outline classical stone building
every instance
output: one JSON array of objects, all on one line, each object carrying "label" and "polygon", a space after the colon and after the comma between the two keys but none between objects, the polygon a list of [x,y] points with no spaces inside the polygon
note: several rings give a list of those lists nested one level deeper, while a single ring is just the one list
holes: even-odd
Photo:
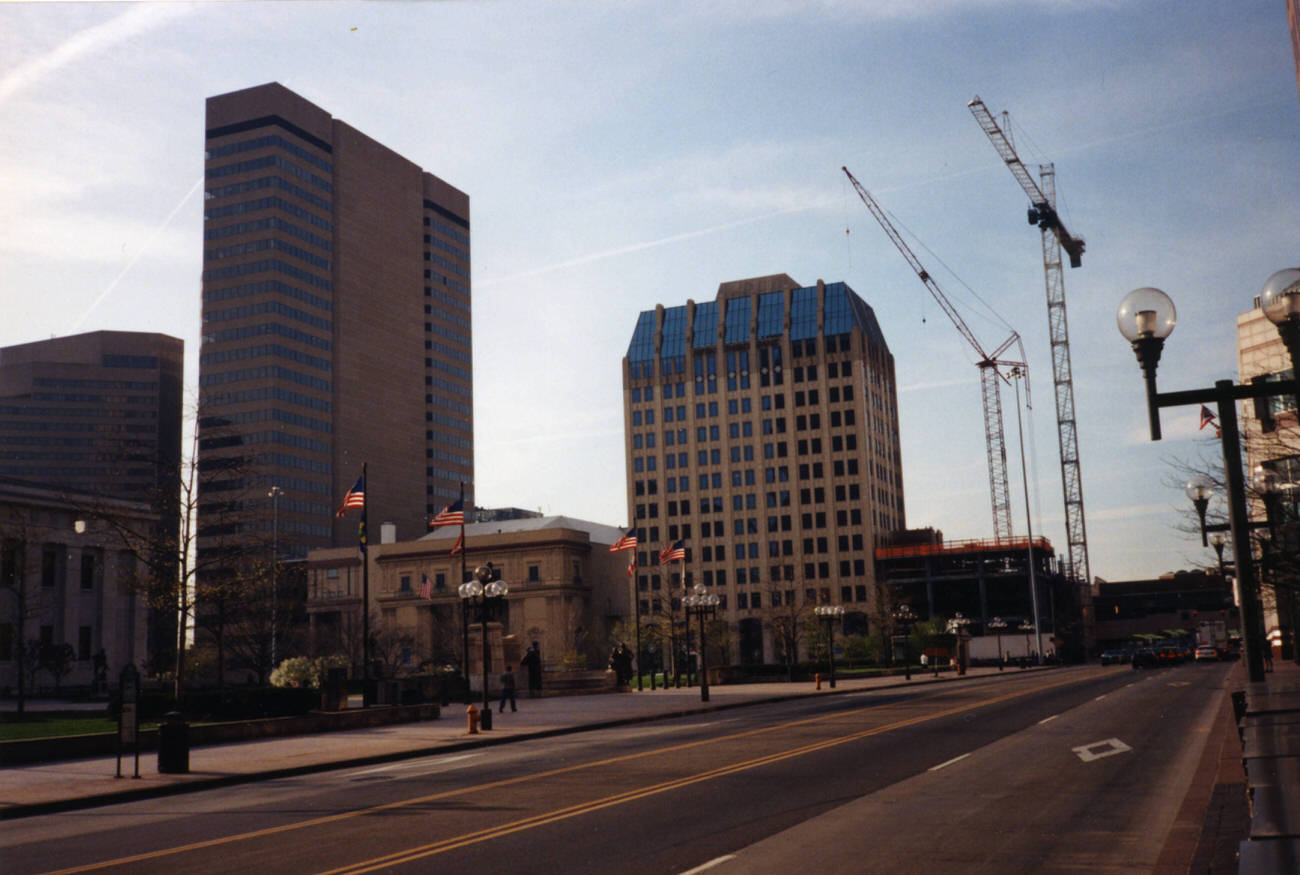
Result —
[{"label": "classical stone building", "polygon": [[[45,488],[0,478],[0,691],[11,697],[19,689],[20,664],[25,670],[24,686],[28,693],[49,691],[55,687],[88,686],[95,680],[96,655],[101,653],[106,676],[114,677],[127,662],[141,667],[146,659],[147,605],[141,584],[144,568],[116,531],[119,525],[146,534],[158,521],[149,504]],[[55,658],[60,649],[66,659]]]},{"label": "classical stone building", "polygon": [[[626,554],[608,552],[621,533],[616,527],[560,516],[531,516],[466,524],[464,553],[451,554],[460,527],[439,528],[419,539],[394,543],[391,529],[381,532],[381,543],[370,545],[369,607],[375,659],[383,663],[385,676],[412,673],[428,662],[462,668],[467,637],[471,680],[477,684],[482,668],[481,626],[475,622],[465,624],[458,587],[477,567],[491,563],[494,576],[509,584],[506,607],[488,626],[490,657],[488,668],[493,683],[505,664],[516,666],[529,644],[538,641],[545,667],[582,664],[596,670],[605,668],[613,632],[629,613]],[[360,556],[354,547],[311,551],[307,559],[308,608],[313,650],[319,654],[345,652],[359,664],[361,647],[362,569]]]}]

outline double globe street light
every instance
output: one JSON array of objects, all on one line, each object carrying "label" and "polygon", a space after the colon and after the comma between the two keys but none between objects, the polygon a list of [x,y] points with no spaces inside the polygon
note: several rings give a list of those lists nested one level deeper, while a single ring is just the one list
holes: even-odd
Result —
[{"label": "double globe street light", "polygon": [[[1246,511],[1241,442],[1236,407],[1237,401],[1286,395],[1294,398],[1299,384],[1295,378],[1265,382],[1261,379],[1237,386],[1232,380],[1217,380],[1213,388],[1162,393],[1157,390],[1156,371],[1165,341],[1177,324],[1176,308],[1167,294],[1153,287],[1142,287],[1127,294],[1117,310],[1117,325],[1122,335],[1131,343],[1145,379],[1151,440],[1161,440],[1159,409],[1166,407],[1213,404],[1217,409],[1229,509],[1229,523],[1237,571],[1248,676],[1253,683],[1264,679],[1262,618],[1260,614],[1256,571],[1250,544],[1250,522]],[[1275,324],[1292,361],[1293,373],[1300,348],[1300,269],[1292,268],[1274,273],[1265,284],[1259,303],[1265,317]]]}]

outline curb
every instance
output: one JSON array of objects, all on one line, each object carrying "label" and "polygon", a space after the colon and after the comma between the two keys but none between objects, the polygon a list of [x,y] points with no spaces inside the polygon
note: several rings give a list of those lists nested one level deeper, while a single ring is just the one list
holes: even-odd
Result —
[{"label": "curb", "polygon": [[[517,733],[512,735],[461,741],[366,756],[319,762],[298,766],[182,781],[170,784],[33,803],[20,803],[0,808],[0,821],[16,819],[170,796],[261,781],[296,777],[308,774],[382,764],[421,757],[600,730],[808,698],[813,695],[834,696],[899,689],[918,688],[915,681],[900,680],[896,682],[867,688],[846,688],[814,692],[797,692],[741,701],[679,708],[648,714]],[[924,686],[996,677],[1000,675],[963,676],[946,674],[937,678],[928,678]],[[1040,671],[1046,668],[1034,666],[1025,671]]]}]

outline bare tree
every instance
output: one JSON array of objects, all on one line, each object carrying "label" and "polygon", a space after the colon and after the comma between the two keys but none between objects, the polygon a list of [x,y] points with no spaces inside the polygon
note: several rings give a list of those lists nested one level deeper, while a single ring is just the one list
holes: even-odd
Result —
[{"label": "bare tree", "polygon": [[772,634],[778,657],[786,666],[788,679],[792,681],[801,643],[807,634],[808,624],[814,605],[796,597],[794,588],[783,589],[780,581],[770,581],[766,586],[768,603],[771,607],[765,622]]}]

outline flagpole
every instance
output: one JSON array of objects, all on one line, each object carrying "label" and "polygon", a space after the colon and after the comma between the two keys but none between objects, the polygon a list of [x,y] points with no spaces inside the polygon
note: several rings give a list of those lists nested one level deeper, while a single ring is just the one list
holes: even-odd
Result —
[{"label": "flagpole", "polygon": [[[464,539],[465,533],[464,510],[464,485],[462,480],[460,486],[459,499],[462,513],[460,529],[462,584],[467,581],[467,551]],[[466,609],[463,613],[463,670],[467,694],[470,688],[470,674],[468,650],[468,614]]]},{"label": "flagpole", "polygon": [[636,630],[636,655],[637,687],[638,691],[643,691],[642,666],[642,658],[641,623],[639,609],[639,595],[635,563],[636,554],[634,550],[632,564],[630,570],[632,593],[634,604],[634,619]]},{"label": "flagpole", "polygon": [[371,706],[372,691],[370,682],[371,664],[371,647],[369,625],[369,561],[367,539],[368,541],[368,510],[370,485],[367,481],[367,463],[363,461],[362,482],[366,495],[362,506],[361,521],[361,557],[363,565],[362,619],[363,643],[363,708]]}]

